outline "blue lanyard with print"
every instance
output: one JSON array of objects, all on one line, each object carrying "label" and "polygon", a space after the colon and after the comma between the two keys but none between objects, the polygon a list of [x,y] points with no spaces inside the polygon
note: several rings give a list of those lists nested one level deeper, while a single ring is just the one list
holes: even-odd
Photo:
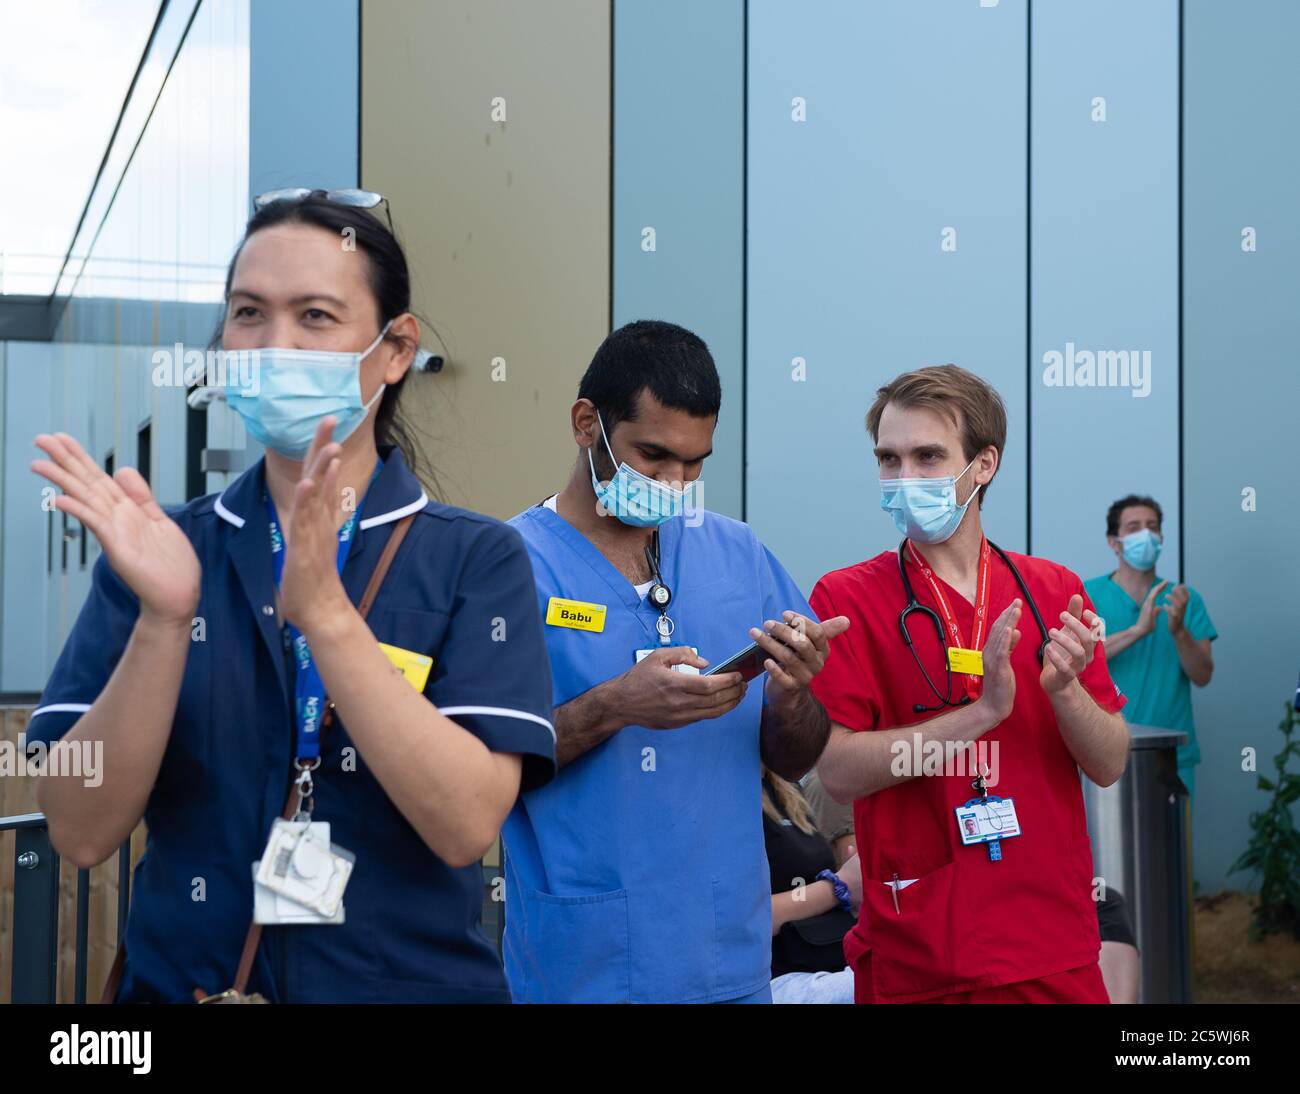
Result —
[{"label": "blue lanyard with print", "polygon": [[[286,624],[297,669],[295,677],[296,757],[301,760],[318,760],[320,755],[320,727],[325,700],[325,686],[311,654],[306,638],[291,622]],[[284,543],[274,503],[268,492],[263,492],[269,519],[274,581],[278,591],[281,584],[284,566]],[[340,530],[337,557],[337,568],[341,577],[351,547],[353,534],[360,512],[360,506],[348,518]],[[382,466],[382,461],[376,468],[370,480],[372,485]]]}]

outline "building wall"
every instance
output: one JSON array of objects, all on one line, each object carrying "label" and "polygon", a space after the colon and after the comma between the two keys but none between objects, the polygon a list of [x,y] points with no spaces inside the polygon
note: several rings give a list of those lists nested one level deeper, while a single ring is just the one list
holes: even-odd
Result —
[{"label": "building wall", "polygon": [[445,0],[437,4],[365,2],[362,7],[361,183],[388,196],[398,233],[412,266],[415,310],[427,320],[425,346],[447,359],[442,372],[412,377],[402,409],[417,423],[443,498],[505,519],[564,486],[576,454],[567,419],[581,374],[609,326],[610,5],[600,0],[578,0],[542,5],[520,0]]},{"label": "building wall", "polygon": [[722,407],[704,482],[705,507],[739,518],[743,511],[744,358],[743,343],[745,187],[744,164],[744,0],[719,0],[706,4],[684,0],[614,4],[613,326],[644,318],[664,318],[691,329],[708,343],[722,382]]},{"label": "building wall", "polygon": [[[1206,758],[1196,806],[1196,876],[1204,888],[1222,884],[1259,797],[1238,759],[1246,742],[1267,753],[1276,702],[1295,672],[1286,618],[1295,583],[1269,608],[1235,588],[1233,551],[1248,541],[1268,556],[1294,527],[1289,507],[1241,515],[1241,539],[1217,534],[1227,500],[1239,509],[1241,488],[1295,466],[1284,400],[1269,403],[1276,428],[1256,430],[1262,403],[1254,387],[1224,399],[1223,359],[1286,387],[1286,244],[1296,221],[1280,205],[1293,154],[1266,134],[1287,131],[1293,111],[1272,73],[1237,44],[1287,41],[1289,8],[1268,0],[1214,10],[1192,5],[1180,70],[1178,2],[1002,2],[992,7],[942,0],[923,5],[798,4],[785,0],[699,5],[618,0],[612,5],[612,260],[607,283],[590,233],[570,229],[570,202],[533,193],[548,222],[520,216],[521,127],[493,125],[486,102],[535,74],[531,63],[509,61],[521,35],[542,34],[559,48],[566,92],[579,79],[600,102],[602,41],[582,40],[582,59],[568,55],[576,4],[550,11],[562,23],[542,28],[507,3],[421,14],[401,7],[363,9],[363,179],[386,193],[422,176],[415,213],[397,209],[432,316],[447,328],[452,365],[425,386],[420,405],[454,498],[504,516],[556,489],[573,453],[562,422],[576,379],[602,333],[602,290],[613,291],[612,322],[652,315],[695,328],[712,344],[724,382],[724,412],[707,477],[710,507],[746,517],[802,583],[892,545],[892,529],[876,509],[876,473],[862,419],[879,383],[907,368],[953,360],[987,377],[1003,394],[1011,420],[1004,462],[984,516],[1002,545],[1058,559],[1087,578],[1114,566],[1103,535],[1106,506],[1131,489],[1155,494],[1166,507],[1164,575],[1197,585],[1226,636],[1236,613],[1265,628],[1266,664],[1245,643],[1218,643],[1219,674],[1194,700]],[[545,183],[586,197],[588,230],[604,223],[604,121],[571,104],[566,132],[551,135],[560,172]],[[1150,368],[1121,387],[1049,383],[1049,353],[1127,351]],[[552,264],[584,272],[543,295],[552,314],[537,317],[519,302],[518,267],[533,265],[540,246],[557,248]],[[1236,208],[1272,215],[1271,256],[1234,251],[1210,261]],[[1229,471],[1205,439],[1225,412],[1237,431],[1273,453]],[[559,337],[567,354],[526,354],[529,391],[512,390],[515,329],[534,341]],[[1187,81],[1186,224],[1179,236],[1179,80]],[[389,120],[399,98],[415,94],[429,137],[423,145]],[[1180,342],[1179,247],[1186,259],[1185,340]],[[1253,316],[1247,366],[1235,307]],[[508,380],[493,387],[492,357],[506,358]],[[582,336],[553,314],[588,316]]]},{"label": "building wall", "polygon": [[950,361],[972,369],[996,384],[1007,403],[1010,421],[1005,461],[985,507],[991,535],[1007,549],[1023,550],[1026,542],[1025,205],[1025,4],[1007,0],[994,10],[955,0],[923,5],[864,5],[843,0],[808,8],[781,0],[749,0],[749,166],[747,518],[807,592],[821,574],[896,545],[892,524],[878,510],[877,472],[864,417],[880,385],[903,370]]},{"label": "building wall", "polygon": [[[880,382],[906,369],[950,360],[975,370],[1000,389],[1011,417],[1006,457],[985,509],[986,527],[1001,544],[1061,561],[1087,578],[1114,568],[1103,524],[1108,503],[1131,491],[1153,493],[1164,505],[1166,545],[1159,576],[1188,581],[1202,592],[1219,629],[1216,678],[1193,698],[1204,757],[1194,811],[1194,870],[1203,889],[1248,880],[1226,872],[1248,839],[1247,818],[1264,801],[1241,757],[1247,746],[1269,763],[1280,704],[1294,688],[1296,583],[1286,550],[1297,530],[1293,479],[1297,443],[1288,419],[1299,382],[1287,351],[1294,341],[1296,272],[1287,263],[1300,223],[1289,197],[1297,153],[1280,135],[1296,128],[1295,79],[1282,58],[1297,29],[1295,6],[1272,0],[1226,5],[1068,0],[979,6],[958,0],[901,5],[748,0],[746,517],[807,590],[821,573],[889,548],[896,538],[877,508],[876,471],[862,420]],[[1050,384],[1048,364],[1074,352],[1126,351],[1151,363],[1125,387]],[[1277,575],[1267,593],[1244,581],[1248,571]],[[1241,250],[1247,225],[1261,233],[1257,252]],[[1245,489],[1257,491],[1257,507],[1243,510]],[[1185,160],[1180,175],[1180,86]]]},{"label": "building wall", "polygon": [[[182,386],[155,383],[156,354],[205,350],[220,328],[225,273],[251,210],[252,195],[287,185],[355,186],[358,175],[358,0],[288,0],[250,5],[249,0],[202,0],[182,40],[194,3],[172,5],[158,40],[169,46],[149,62],[164,68],[176,57],[132,157],[113,155],[121,175],[102,179],[90,206],[103,220],[62,310],[53,344],[9,343],[4,366],[4,615],[0,641],[0,691],[39,691],[85,598],[99,545],[89,536],[83,565],[78,521],[69,520],[65,569],[63,518],[39,509],[42,482],[28,471],[34,434],[62,430],[78,438],[100,465],[149,467],[152,490],[163,505],[183,504],[191,492],[187,433],[193,424]],[[234,471],[201,475],[199,494],[222,489],[261,450],[247,439],[237,416],[218,400],[206,412],[207,446],[241,454]],[[149,110],[133,103],[127,118],[144,118]],[[118,141],[134,143],[137,133],[123,131]]]},{"label": "building wall", "polygon": [[[1154,495],[1164,508],[1165,570],[1176,573],[1182,522],[1178,502],[1179,361],[1178,352],[1178,0],[1133,4],[1118,0],[1036,4],[1032,8],[1031,262],[1032,346],[1029,361],[1032,417],[1031,532],[1034,552],[1062,561],[1086,578],[1114,569],[1115,557],[1105,543],[1105,511],[1114,500],[1134,492]],[[1080,353],[1124,352],[1150,354],[1150,372],[1141,385],[1090,387],[1048,384],[1045,354],[1059,353],[1068,365],[1072,345],[1079,371],[1087,366]]]},{"label": "building wall", "polygon": [[[1225,873],[1246,842],[1246,817],[1267,801],[1244,762],[1243,749],[1254,749],[1260,773],[1270,774],[1282,740],[1276,728],[1295,686],[1299,653],[1295,620],[1300,617],[1300,582],[1295,563],[1300,527],[1297,480],[1300,452],[1295,410],[1300,404],[1300,378],[1293,352],[1300,339],[1300,274],[1293,257],[1300,252],[1300,213],[1294,195],[1294,180],[1300,176],[1300,151],[1290,138],[1300,124],[1300,78],[1291,51],[1300,34],[1300,9],[1285,0],[1253,0],[1228,6],[1188,2],[1185,9],[1184,314],[1184,480],[1185,578],[1203,594],[1218,631],[1215,681],[1194,698],[1203,759],[1198,778],[1194,828],[1198,881],[1244,886],[1249,875]],[[1256,232],[1256,251],[1243,250],[1243,230]]]},{"label": "building wall", "polygon": [[[360,0],[276,0],[272,4],[252,2],[249,17],[249,169],[247,187],[250,196],[285,187],[346,188],[358,186],[358,93]],[[247,216],[249,209],[245,201],[240,210]]]},{"label": "building wall", "polygon": [[3,480],[0,486],[0,537],[3,541],[3,578],[0,597],[0,692],[30,692],[39,691],[48,670],[46,632],[47,514],[41,509],[40,484],[28,469],[28,463],[38,454],[30,443],[34,424],[48,420],[53,349],[49,344],[9,342],[0,351],[3,368]]},{"label": "building wall", "polygon": [[[31,442],[37,432],[65,431],[77,437],[101,466],[111,454],[116,467],[148,465],[155,494],[165,506],[186,501],[186,418],[183,389],[152,384],[153,354],[176,344],[206,346],[219,314],[222,275],[247,203],[248,103],[248,0],[205,0],[184,34],[194,4],[172,5],[149,65],[163,71],[176,58],[154,104],[134,103],[127,121],[152,114],[132,157],[118,150],[91,203],[93,244],[78,250],[79,275],[65,300],[52,343],[9,343],[5,356],[3,628],[0,632],[0,692],[39,691],[85,598],[99,544],[82,534],[79,522],[42,508],[42,481],[27,466],[39,454]],[[122,131],[119,143],[134,142],[138,132]]]}]

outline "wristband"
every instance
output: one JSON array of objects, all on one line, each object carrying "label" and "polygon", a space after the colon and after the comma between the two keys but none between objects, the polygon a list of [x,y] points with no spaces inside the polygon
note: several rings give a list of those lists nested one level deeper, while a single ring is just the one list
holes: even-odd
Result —
[{"label": "wristband", "polygon": [[850,891],[846,883],[830,869],[823,869],[816,876],[816,880],[824,880],[829,882],[833,887],[837,901],[842,909],[852,915],[852,903]]}]

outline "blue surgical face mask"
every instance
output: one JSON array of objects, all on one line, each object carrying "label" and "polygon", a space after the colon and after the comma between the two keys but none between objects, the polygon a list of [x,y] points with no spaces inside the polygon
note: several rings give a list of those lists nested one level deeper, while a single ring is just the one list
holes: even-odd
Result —
[{"label": "blue surgical face mask", "polygon": [[965,504],[958,504],[956,483],[974,463],[973,459],[959,475],[928,478],[881,479],[881,509],[890,514],[899,533],[915,542],[929,544],[945,542],[955,533],[978,489],[973,490]]},{"label": "blue surgical face mask", "polygon": [[225,394],[228,404],[239,413],[249,435],[266,447],[288,458],[302,460],[310,448],[319,422],[328,415],[337,419],[332,440],[341,443],[359,427],[386,387],[382,384],[368,403],[361,400],[360,373],[363,360],[381,342],[392,324],[391,320],[367,348],[359,352],[333,352],[274,347],[226,353],[253,354],[252,364],[257,380],[253,395],[236,377],[247,374],[243,367],[229,371]]},{"label": "blue surgical face mask", "polygon": [[1123,560],[1131,567],[1140,571],[1147,571],[1154,568],[1162,548],[1162,541],[1151,529],[1142,529],[1121,538]]},{"label": "blue surgical face mask", "polygon": [[598,420],[606,449],[617,469],[612,479],[603,487],[596,476],[590,447],[588,453],[592,485],[597,499],[607,512],[629,526],[644,528],[657,527],[672,518],[690,512],[698,512],[701,482],[698,478],[678,488],[648,477],[624,463],[619,463],[614,457],[598,411]]}]

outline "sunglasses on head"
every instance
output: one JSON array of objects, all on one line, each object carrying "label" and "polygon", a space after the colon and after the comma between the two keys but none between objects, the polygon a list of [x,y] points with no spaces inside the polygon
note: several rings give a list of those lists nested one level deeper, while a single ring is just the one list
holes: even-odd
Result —
[{"label": "sunglasses on head", "polygon": [[253,201],[255,210],[259,211],[269,204],[282,201],[297,202],[305,200],[310,197],[318,197],[334,203],[355,208],[370,209],[382,205],[384,210],[390,232],[394,231],[387,198],[375,192],[359,189],[316,189],[301,187],[272,190],[256,196]]}]

